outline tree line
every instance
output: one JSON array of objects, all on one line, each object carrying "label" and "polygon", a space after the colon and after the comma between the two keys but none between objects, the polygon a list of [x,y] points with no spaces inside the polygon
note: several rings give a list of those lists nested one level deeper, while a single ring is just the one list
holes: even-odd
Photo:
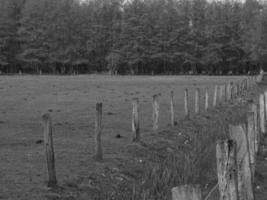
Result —
[{"label": "tree line", "polygon": [[78,73],[109,72],[115,74],[220,74],[239,74],[256,73],[261,68],[265,69],[267,65],[267,4],[254,0],[247,0],[243,2],[231,0],[219,1],[195,0],[82,0],[0,0],[0,69],[2,73],[16,73],[20,71],[30,73],[56,73],[63,74]]}]

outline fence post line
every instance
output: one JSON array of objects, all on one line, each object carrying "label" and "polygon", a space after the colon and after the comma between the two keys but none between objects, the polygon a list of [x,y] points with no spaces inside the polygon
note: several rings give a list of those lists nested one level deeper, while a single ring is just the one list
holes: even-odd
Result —
[{"label": "fence post line", "polygon": [[255,168],[255,149],[256,151],[255,142],[255,136],[256,138],[255,129],[254,113],[253,111],[249,111],[247,114],[247,136],[249,152],[250,159],[250,163],[252,178],[252,182],[254,182]]},{"label": "fence post line", "polygon": [[237,170],[236,149],[236,142],[232,140],[225,140],[221,141],[217,141],[216,148],[217,171],[220,200],[225,200],[223,199],[232,200],[238,200],[238,185]]},{"label": "fence post line", "polygon": [[230,134],[230,138],[235,141],[236,141],[237,147],[237,161],[238,171],[237,169],[238,175],[238,187],[239,199],[246,200],[254,200],[253,188],[252,181],[252,177],[250,165],[250,159],[248,145],[246,129],[245,123],[241,125],[237,125],[235,126],[231,125],[229,126]]},{"label": "fence post line", "polygon": [[103,104],[101,103],[97,103],[96,105],[96,109],[95,126],[95,134],[94,138],[95,144],[95,149],[93,158],[98,161],[102,160],[103,159],[103,155],[101,139],[102,127],[102,110]]},{"label": "fence post line", "polygon": [[206,88],[205,91],[205,111],[208,111],[209,105],[209,95],[208,88]]},{"label": "fence post line", "polygon": [[42,119],[44,127],[44,141],[46,158],[48,171],[48,187],[56,187],[57,185],[56,173],[55,164],[55,160],[53,142],[52,123],[51,117],[49,113],[42,115]]},{"label": "fence post line", "polygon": [[152,129],[155,131],[157,131],[159,126],[158,127],[159,117],[159,108],[158,95],[153,95],[153,112],[152,117],[153,125]]},{"label": "fence post line", "polygon": [[185,116],[187,118],[189,118],[189,112],[188,97],[188,89],[185,89],[184,94],[184,102]]},{"label": "fence post line", "polygon": [[196,88],[195,95],[195,113],[198,114],[199,112],[200,97],[200,89],[198,88]]},{"label": "fence post line", "polygon": [[265,135],[265,117],[264,102],[264,95],[262,94],[260,94],[259,98],[259,102],[260,108],[259,106],[260,112],[259,110],[260,114],[260,135]]},{"label": "fence post line", "polygon": [[180,186],[172,188],[172,200],[202,200],[202,194],[201,189],[199,185],[184,185]]},{"label": "fence post line", "polygon": [[171,121],[171,126],[174,126],[175,124],[175,114],[174,109],[175,111],[174,106],[174,93],[175,92],[171,91],[170,98],[170,107]]},{"label": "fence post line", "polygon": [[133,108],[132,119],[132,141],[135,142],[140,141],[140,135],[139,118],[139,100],[138,98],[134,98],[132,101]]},{"label": "fence post line", "polygon": [[216,107],[217,103],[217,93],[218,87],[216,84],[215,86],[213,100],[213,107]]}]

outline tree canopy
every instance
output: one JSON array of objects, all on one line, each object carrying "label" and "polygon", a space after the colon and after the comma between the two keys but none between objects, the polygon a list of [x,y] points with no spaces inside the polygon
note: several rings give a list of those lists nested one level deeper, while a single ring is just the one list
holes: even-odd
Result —
[{"label": "tree canopy", "polygon": [[82,1],[78,0],[0,0],[0,68],[2,72],[14,73],[20,71],[30,72],[65,73],[80,72],[78,73],[105,72],[128,74],[177,74],[181,73],[214,74],[237,74],[253,72],[265,67],[267,63],[267,5],[256,0],[247,0],[243,2],[231,0],[219,1],[195,0],[93,0]]}]

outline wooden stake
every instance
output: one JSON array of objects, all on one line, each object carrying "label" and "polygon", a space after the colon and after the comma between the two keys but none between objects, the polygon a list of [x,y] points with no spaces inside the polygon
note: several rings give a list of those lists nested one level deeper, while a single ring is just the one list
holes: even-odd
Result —
[{"label": "wooden stake", "polygon": [[227,96],[226,94],[227,98],[227,101],[230,101],[231,99],[231,83],[228,83],[227,86]]},{"label": "wooden stake", "polygon": [[237,170],[236,149],[236,142],[232,140],[226,140],[222,141],[218,141],[216,147],[217,168],[218,180],[219,190],[220,196],[220,200],[238,200],[238,187]]},{"label": "wooden stake", "polygon": [[44,141],[46,157],[48,172],[48,187],[56,187],[57,185],[56,173],[55,164],[54,150],[53,143],[52,123],[52,122],[50,114],[46,113],[48,114],[43,115],[42,117],[44,128]]},{"label": "wooden stake", "polygon": [[184,94],[184,101],[185,115],[186,118],[189,118],[189,112],[188,97],[188,89],[185,89]]},{"label": "wooden stake", "polygon": [[226,82],[224,86],[225,96],[225,101],[229,100],[228,99],[228,86],[227,88],[228,84]]},{"label": "wooden stake", "polygon": [[199,109],[200,97],[200,90],[198,87],[195,92],[195,113],[198,114],[199,113]]},{"label": "wooden stake", "polygon": [[267,91],[264,92],[264,96],[265,110],[265,120],[267,120]]},{"label": "wooden stake", "polygon": [[159,114],[159,108],[158,95],[153,95],[153,112],[152,116],[153,124],[153,130],[156,131],[158,130]]},{"label": "wooden stake", "polygon": [[175,120],[174,105],[174,93],[175,92],[171,91],[170,102],[170,107],[171,121],[171,126],[174,126],[175,124]]},{"label": "wooden stake", "polygon": [[224,86],[222,84],[220,87],[219,100],[220,104],[221,103],[223,98],[223,92]]},{"label": "wooden stake", "polygon": [[209,97],[208,88],[206,88],[205,93],[205,111],[208,111],[209,105]]},{"label": "wooden stake", "polygon": [[253,111],[249,111],[247,114],[247,133],[247,137],[248,145],[250,160],[250,164],[252,176],[252,182],[254,182],[255,168],[255,162],[256,150],[255,143],[256,139],[254,123],[255,123],[254,118],[254,113]]},{"label": "wooden stake", "polygon": [[217,101],[217,93],[218,87],[216,84],[214,91],[213,103],[213,107],[216,107]]},{"label": "wooden stake", "polygon": [[133,108],[132,119],[132,141],[135,142],[140,141],[140,135],[139,118],[139,100],[138,98],[134,98],[132,101]]},{"label": "wooden stake", "polygon": [[235,141],[236,141],[237,145],[237,151],[238,179],[238,185],[239,199],[246,200],[254,200],[251,171],[250,164],[250,158],[248,146],[247,136],[246,131],[246,127],[245,125],[241,125],[235,126],[230,125],[229,127],[230,133],[230,138]]},{"label": "wooden stake", "polygon": [[95,150],[93,158],[97,161],[99,161],[103,159],[103,154],[101,141],[102,125],[102,103],[97,103],[96,106],[96,111],[95,128],[95,139],[94,137],[95,143]]},{"label": "wooden stake", "polygon": [[259,148],[259,140],[260,136],[259,131],[260,133],[259,129],[258,116],[258,108],[256,104],[252,104],[250,105],[250,109],[254,114],[254,127],[255,131],[254,129],[255,133],[255,151],[257,155]]},{"label": "wooden stake", "polygon": [[265,108],[264,103],[264,95],[262,94],[261,93],[259,98],[260,112],[260,132],[261,134],[259,135],[265,135],[265,113],[264,106]]},{"label": "wooden stake", "polygon": [[183,185],[181,186],[172,188],[172,200],[202,200],[202,195],[201,190],[199,185]]}]

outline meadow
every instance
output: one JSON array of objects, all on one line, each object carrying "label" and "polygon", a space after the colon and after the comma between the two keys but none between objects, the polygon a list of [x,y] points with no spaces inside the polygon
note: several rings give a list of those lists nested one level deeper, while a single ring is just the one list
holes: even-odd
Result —
[{"label": "meadow", "polygon": [[[189,89],[189,103],[192,113],[194,105],[194,92],[197,87],[201,89],[201,108],[200,112],[204,113],[204,89],[208,87],[210,96],[209,102],[211,106],[214,87],[227,82],[241,80],[243,76],[136,76],[79,75],[75,76],[37,76],[23,75],[21,76],[0,76],[0,182],[0,199],[24,200],[39,199],[88,199],[88,189],[82,194],[77,192],[85,187],[93,190],[101,190],[95,187],[93,183],[89,181],[89,174],[100,174],[109,167],[117,171],[114,166],[123,165],[125,156],[122,152],[125,146],[131,144],[132,98],[138,97],[140,101],[140,119],[141,137],[152,136],[152,96],[160,93],[160,115],[159,126],[162,132],[170,126],[170,91],[174,91],[175,117],[177,122],[184,119],[184,88]],[[51,192],[45,187],[46,173],[46,164],[44,155],[43,136],[41,117],[46,112],[51,113],[54,129],[54,141],[58,182],[65,192]],[[96,102],[103,102],[103,131],[102,140],[104,152],[104,161],[96,162],[92,160],[95,111]],[[88,177],[85,185],[83,177]],[[64,186],[69,189],[64,190]]]}]

